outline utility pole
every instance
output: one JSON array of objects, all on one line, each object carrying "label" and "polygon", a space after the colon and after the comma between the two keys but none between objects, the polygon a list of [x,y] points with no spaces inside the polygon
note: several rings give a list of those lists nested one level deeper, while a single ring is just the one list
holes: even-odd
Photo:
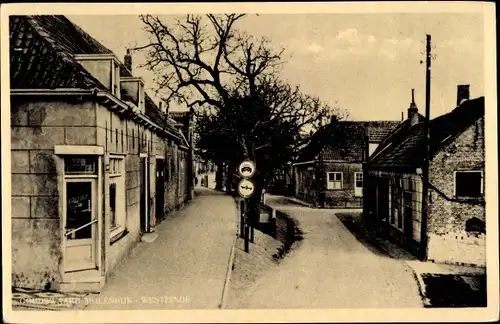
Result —
[{"label": "utility pole", "polygon": [[421,227],[422,225],[421,238],[421,245],[423,249],[421,256],[423,260],[427,260],[427,227],[428,213],[429,179],[430,148],[430,91],[431,69],[431,35],[427,34],[426,37],[426,95],[425,110],[426,108],[424,127],[425,125],[425,152],[424,163],[422,173],[423,177],[422,196],[422,220]]}]

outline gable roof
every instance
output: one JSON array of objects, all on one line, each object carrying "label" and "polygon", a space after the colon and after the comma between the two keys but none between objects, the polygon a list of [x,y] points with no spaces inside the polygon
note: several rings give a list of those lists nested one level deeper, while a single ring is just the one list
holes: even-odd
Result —
[{"label": "gable roof", "polygon": [[[410,127],[407,125],[398,129],[392,134],[379,147],[373,154],[367,165],[368,169],[374,169],[400,171],[413,171],[417,168],[423,165],[425,154],[425,126],[422,121]],[[449,113],[440,116],[430,121],[430,153],[432,157],[442,148],[449,143],[479,119],[484,116],[484,97],[478,98],[466,101]]]},{"label": "gable roof", "polygon": [[395,127],[401,123],[400,121],[338,121],[325,126],[318,130],[312,137],[308,145],[302,149],[297,162],[299,162],[315,160],[321,153],[322,158],[326,160],[335,160],[347,162],[361,162],[363,157],[363,151],[365,140],[365,136],[368,136],[368,140],[373,143],[377,143],[383,140]]},{"label": "gable roof", "polygon": [[[114,55],[114,53],[64,16],[60,15],[40,15],[38,16],[10,16],[9,24],[10,38],[10,68],[11,88],[22,89],[51,89],[58,88],[107,89],[104,85],[90,74],[84,67],[75,60],[73,56],[77,54],[105,54]],[[165,127],[165,115],[146,93],[145,98],[145,115],[161,127]],[[132,76],[131,72],[120,63],[120,76]],[[179,131],[168,121],[166,126],[171,132],[180,135]],[[123,100],[128,100],[125,95]]]},{"label": "gable roof", "polygon": [[[80,30],[75,27],[70,31],[72,24],[64,16],[9,16],[10,59],[10,80],[11,88],[26,89],[81,88],[106,88],[70,56],[79,48],[85,48],[88,52],[92,46],[77,46],[74,38],[79,34],[85,41],[86,37],[82,35]],[[64,36],[68,32],[72,35],[71,39]]]}]

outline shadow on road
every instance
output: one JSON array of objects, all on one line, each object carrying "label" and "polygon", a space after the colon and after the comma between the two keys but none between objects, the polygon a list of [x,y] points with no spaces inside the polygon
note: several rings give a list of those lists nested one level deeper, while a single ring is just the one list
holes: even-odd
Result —
[{"label": "shadow on road", "polygon": [[372,252],[378,256],[401,260],[415,260],[416,257],[398,247],[387,239],[381,236],[381,233],[367,229],[362,222],[361,213],[355,212],[350,213],[348,212],[336,213],[337,217],[352,234],[355,238]]}]

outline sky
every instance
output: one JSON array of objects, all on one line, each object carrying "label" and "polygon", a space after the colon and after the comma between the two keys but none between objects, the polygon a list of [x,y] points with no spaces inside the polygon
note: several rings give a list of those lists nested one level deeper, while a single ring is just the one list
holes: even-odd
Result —
[{"label": "sky", "polygon": [[[484,96],[484,25],[482,13],[381,13],[359,14],[354,13],[302,14],[251,14],[236,23],[236,27],[254,36],[268,38],[276,49],[283,48],[285,62],[280,76],[292,85],[299,85],[303,92],[317,97],[333,106],[348,110],[350,120],[401,120],[401,112],[406,118],[411,99],[411,89],[415,88],[415,100],[421,114],[425,114],[425,44],[426,34],[430,34],[432,39],[431,84],[431,118],[447,113],[456,106],[457,84],[470,84],[471,98]],[[67,15],[67,17],[114,52],[122,62],[127,47],[144,44],[149,39],[138,17],[129,15],[81,16]],[[137,67],[146,60],[141,53],[135,53],[133,59],[134,75],[144,77],[149,94],[154,95],[155,86],[152,73]]]}]

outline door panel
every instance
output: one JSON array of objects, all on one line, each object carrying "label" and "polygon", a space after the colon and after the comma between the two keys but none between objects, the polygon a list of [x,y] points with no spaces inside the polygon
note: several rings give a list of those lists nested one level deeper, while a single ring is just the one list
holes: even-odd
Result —
[{"label": "door panel", "polygon": [[148,182],[148,176],[147,172],[148,168],[147,163],[147,158],[141,158],[140,167],[140,217],[141,231],[146,232],[149,230],[148,222],[149,223],[147,212],[148,214],[148,190],[147,186]]},{"label": "door panel", "polygon": [[96,227],[97,223],[96,214],[94,206],[96,201],[95,196],[95,180],[67,180],[65,192],[66,199],[65,230],[65,271],[75,271],[96,268]]}]

